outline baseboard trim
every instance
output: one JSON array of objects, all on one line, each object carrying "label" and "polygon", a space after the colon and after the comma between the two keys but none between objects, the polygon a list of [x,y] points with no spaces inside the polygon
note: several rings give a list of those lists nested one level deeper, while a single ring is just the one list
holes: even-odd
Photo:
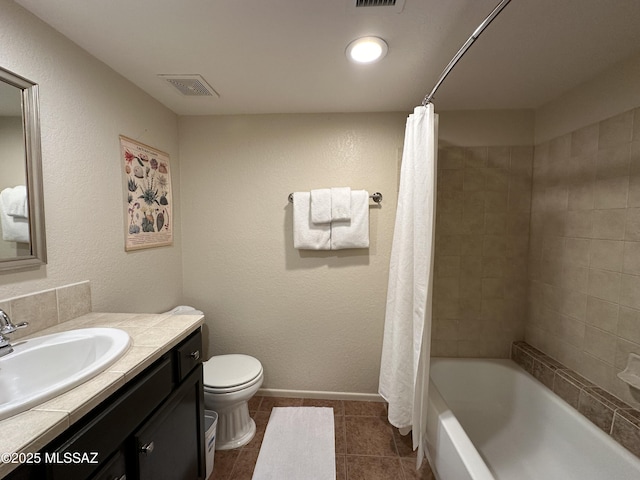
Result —
[{"label": "baseboard trim", "polygon": [[385,400],[378,394],[347,392],[315,391],[299,390],[272,389],[265,388],[258,391],[257,395],[273,397],[281,397],[304,398],[314,399],[335,400],[368,401],[380,402]]}]

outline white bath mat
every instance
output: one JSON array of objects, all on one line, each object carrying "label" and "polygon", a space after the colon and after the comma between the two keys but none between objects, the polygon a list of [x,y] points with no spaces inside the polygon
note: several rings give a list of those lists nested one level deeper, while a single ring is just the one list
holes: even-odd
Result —
[{"label": "white bath mat", "polygon": [[253,480],[336,480],[334,428],[334,416],[332,408],[318,407],[273,407],[253,475]]}]

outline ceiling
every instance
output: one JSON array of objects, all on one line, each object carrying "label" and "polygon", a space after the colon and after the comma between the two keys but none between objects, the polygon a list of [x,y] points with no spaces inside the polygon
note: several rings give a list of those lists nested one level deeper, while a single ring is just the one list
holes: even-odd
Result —
[{"label": "ceiling", "polygon": [[[400,14],[390,7],[353,7],[354,0],[14,0],[178,114],[197,115],[272,113],[411,111],[429,92],[448,62],[499,0],[407,0]],[[513,0],[483,33],[444,82],[434,100],[437,110],[536,108],[640,50],[640,0]],[[389,53],[382,61],[371,65],[355,65],[348,62],[343,51],[352,39],[369,35],[381,36],[389,45]],[[157,74],[200,74],[221,96],[185,97]]]}]

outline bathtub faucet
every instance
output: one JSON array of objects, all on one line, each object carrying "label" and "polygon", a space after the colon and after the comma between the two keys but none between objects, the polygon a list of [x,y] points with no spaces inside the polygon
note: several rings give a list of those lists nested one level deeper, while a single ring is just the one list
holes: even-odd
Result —
[{"label": "bathtub faucet", "polygon": [[12,323],[8,315],[0,308],[0,357],[1,357],[12,352],[13,349],[9,341],[4,335],[6,335],[14,332],[18,329],[24,328],[28,326],[28,322],[23,322],[16,325]]}]

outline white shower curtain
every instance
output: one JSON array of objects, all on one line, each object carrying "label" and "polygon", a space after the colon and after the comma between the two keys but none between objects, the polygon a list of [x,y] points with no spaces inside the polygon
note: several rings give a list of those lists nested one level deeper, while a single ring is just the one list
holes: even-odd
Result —
[{"label": "white shower curtain", "polygon": [[434,233],[435,222],[437,146],[437,118],[434,114],[433,104],[417,107],[407,120],[401,170],[399,194],[391,256],[379,388],[379,392],[388,403],[388,418],[390,423],[405,432],[412,430],[413,448],[418,450],[418,468],[425,455],[427,398],[429,382]]}]

